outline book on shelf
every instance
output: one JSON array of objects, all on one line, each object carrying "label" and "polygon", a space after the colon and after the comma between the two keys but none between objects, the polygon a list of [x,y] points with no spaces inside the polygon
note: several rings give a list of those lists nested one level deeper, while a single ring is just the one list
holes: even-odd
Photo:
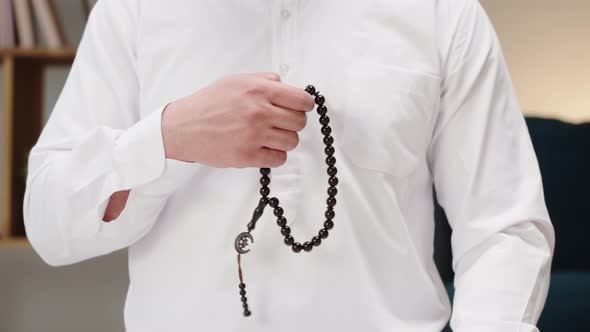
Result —
[{"label": "book on shelf", "polygon": [[16,21],[16,25],[18,34],[18,46],[25,48],[31,48],[35,46],[35,39],[33,23],[30,4],[29,0],[13,0],[14,16]]},{"label": "book on shelf", "polygon": [[[53,49],[59,49],[70,46],[66,37],[64,26],[69,21],[62,21],[58,13],[57,3],[65,10],[72,4],[69,2],[58,2],[58,0],[0,0],[0,48],[12,48],[16,47],[25,48],[29,48],[41,47]],[[98,0],[80,0],[79,4],[86,15],[89,15]]]},{"label": "book on shelf", "polygon": [[5,25],[5,21],[7,21],[7,15],[4,14],[7,12],[6,5],[6,0],[0,0],[0,48],[4,47],[4,36],[6,29]]},{"label": "book on shelf", "polygon": [[15,36],[14,19],[12,5],[12,0],[0,0],[0,48],[9,48],[15,46]]},{"label": "book on shelf", "polygon": [[48,48],[62,48],[66,46],[65,38],[62,24],[58,18],[54,2],[51,0],[32,0],[32,3],[35,15],[40,27],[41,33]]}]

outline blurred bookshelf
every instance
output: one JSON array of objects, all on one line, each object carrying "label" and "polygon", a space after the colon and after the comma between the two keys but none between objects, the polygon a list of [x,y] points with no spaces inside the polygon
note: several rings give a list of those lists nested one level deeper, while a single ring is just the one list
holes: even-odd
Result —
[{"label": "blurred bookshelf", "polygon": [[3,110],[2,129],[4,149],[0,158],[4,163],[3,181],[2,196],[2,213],[0,221],[0,247],[13,247],[28,246],[25,233],[23,215],[22,210],[26,179],[26,170],[29,152],[36,142],[41,132],[43,124],[43,108],[44,86],[46,69],[52,66],[68,67],[72,64],[76,52],[75,48],[48,49],[40,48],[5,48],[0,50],[0,65],[3,75]]}]

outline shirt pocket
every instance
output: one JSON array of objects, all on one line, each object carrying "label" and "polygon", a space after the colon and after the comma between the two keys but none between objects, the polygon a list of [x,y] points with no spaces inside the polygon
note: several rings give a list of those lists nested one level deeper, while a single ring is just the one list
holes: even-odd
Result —
[{"label": "shirt pocket", "polygon": [[421,160],[425,160],[426,151],[432,128],[432,122],[440,97],[440,78],[424,73],[410,71],[394,66],[362,60],[350,64],[344,74],[344,100],[341,113],[342,123],[339,147],[354,164],[361,168],[385,173],[394,176],[407,176],[415,170]]}]

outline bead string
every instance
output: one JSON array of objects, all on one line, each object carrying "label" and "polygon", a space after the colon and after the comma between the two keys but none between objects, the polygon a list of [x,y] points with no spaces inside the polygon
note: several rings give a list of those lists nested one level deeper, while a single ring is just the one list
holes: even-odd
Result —
[{"label": "bead string", "polygon": [[327,108],[324,104],[326,98],[318,92],[314,86],[308,85],[304,90],[311,95],[313,95],[319,116],[319,123],[322,125],[321,132],[324,136],[323,141],[325,145],[324,151],[327,156],[325,161],[328,166],[327,170],[329,187],[327,191],[328,197],[326,200],[327,207],[324,215],[326,219],[323,226],[311,240],[303,243],[296,242],[291,234],[291,230],[287,223],[287,219],[283,216],[284,212],[283,208],[279,204],[279,199],[276,197],[269,198],[270,190],[268,186],[270,183],[270,168],[260,168],[260,172],[261,176],[260,181],[261,187],[259,191],[261,195],[259,202],[253,213],[251,220],[247,226],[247,231],[239,234],[235,240],[235,248],[238,253],[239,292],[244,310],[243,314],[247,317],[251,315],[248,305],[241,266],[241,255],[250,251],[250,249],[246,249],[250,243],[254,241],[251,233],[255,228],[257,222],[264,212],[264,208],[268,205],[274,209],[273,212],[277,218],[276,223],[281,229],[281,233],[284,237],[284,241],[285,245],[290,246],[294,253],[307,252],[311,252],[314,247],[318,247],[328,236],[330,231],[334,226],[333,220],[335,216],[334,207],[336,204],[336,199],[338,179],[336,176],[338,170],[335,166],[336,160],[334,156],[333,137],[331,136],[332,130],[329,124],[330,120],[327,114]]}]

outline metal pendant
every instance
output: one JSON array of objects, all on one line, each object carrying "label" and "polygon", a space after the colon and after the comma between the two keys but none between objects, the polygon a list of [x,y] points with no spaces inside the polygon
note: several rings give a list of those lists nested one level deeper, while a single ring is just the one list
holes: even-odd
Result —
[{"label": "metal pendant", "polygon": [[254,242],[253,236],[248,232],[242,232],[236,237],[235,242],[235,247],[236,251],[240,254],[244,254],[248,253],[251,249],[246,249],[250,244]]}]

